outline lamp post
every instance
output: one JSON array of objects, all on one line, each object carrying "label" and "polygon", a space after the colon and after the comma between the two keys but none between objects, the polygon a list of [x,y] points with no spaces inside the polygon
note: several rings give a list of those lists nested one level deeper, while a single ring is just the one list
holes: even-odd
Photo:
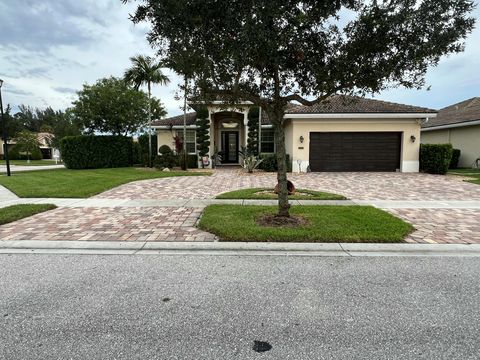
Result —
[{"label": "lamp post", "polygon": [[8,149],[7,134],[6,123],[5,125],[6,120],[4,115],[2,98],[1,91],[3,85],[3,81],[4,80],[0,79],[0,111],[2,126],[2,134],[4,150],[4,158],[6,162],[7,172],[7,176],[11,176],[10,168],[10,164],[8,154]]}]

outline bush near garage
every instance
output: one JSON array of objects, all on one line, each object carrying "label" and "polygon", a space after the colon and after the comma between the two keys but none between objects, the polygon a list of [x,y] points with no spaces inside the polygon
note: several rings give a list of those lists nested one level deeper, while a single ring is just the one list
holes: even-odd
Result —
[{"label": "bush near garage", "polygon": [[453,148],[451,144],[421,144],[420,149],[420,169],[428,173],[435,174],[439,174],[443,175],[447,173],[450,163],[452,159]]},{"label": "bush near garage", "polygon": [[66,167],[70,169],[86,169],[107,168],[128,167],[133,165],[133,155],[134,155],[132,138],[121,136],[100,136],[88,135],[86,136],[80,136],[66,137],[62,139],[60,144],[62,157]]},{"label": "bush near garage", "polygon": [[[12,160],[27,160],[27,156],[25,152],[21,151],[20,147],[17,144],[10,149],[9,154],[9,159]],[[39,147],[35,147],[32,151],[30,155],[30,160],[42,160],[43,156],[41,151]]]},{"label": "bush near garage", "polygon": [[450,161],[449,169],[457,169],[458,167],[459,159],[461,155],[461,150],[459,149],[453,149],[451,163]]},{"label": "bush near garage", "polygon": [[[275,154],[260,154],[260,159],[262,159],[263,160],[258,167],[258,168],[267,172],[274,172],[278,171],[277,161],[276,156]],[[290,156],[288,153],[286,156],[287,169],[287,173],[292,171],[292,165],[290,160]]]}]

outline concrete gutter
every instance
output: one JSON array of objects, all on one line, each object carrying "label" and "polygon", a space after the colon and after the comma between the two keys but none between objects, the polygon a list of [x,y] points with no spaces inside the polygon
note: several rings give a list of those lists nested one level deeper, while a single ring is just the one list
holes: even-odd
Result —
[{"label": "concrete gutter", "polygon": [[231,256],[299,256],[322,257],[328,256],[355,257],[390,256],[462,256],[475,257],[480,256],[480,244],[362,244],[340,243],[262,243],[254,242],[250,243],[232,242],[128,242],[122,241],[44,241],[30,240],[8,241],[0,241],[0,254],[68,254],[129,255],[208,255]]}]

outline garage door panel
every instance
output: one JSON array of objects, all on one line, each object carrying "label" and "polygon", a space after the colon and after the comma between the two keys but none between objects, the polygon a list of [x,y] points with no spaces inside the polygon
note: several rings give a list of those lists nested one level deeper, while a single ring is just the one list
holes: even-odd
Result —
[{"label": "garage door panel", "polygon": [[316,132],[310,134],[310,166],[312,171],[396,171],[400,166],[401,133],[394,132]]}]

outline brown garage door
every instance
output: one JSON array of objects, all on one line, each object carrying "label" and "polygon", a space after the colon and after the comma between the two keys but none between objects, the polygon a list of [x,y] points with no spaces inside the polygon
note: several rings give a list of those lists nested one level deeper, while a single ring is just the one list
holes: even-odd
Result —
[{"label": "brown garage door", "polygon": [[400,168],[401,133],[393,132],[313,132],[310,135],[310,167],[312,171],[395,171]]}]

